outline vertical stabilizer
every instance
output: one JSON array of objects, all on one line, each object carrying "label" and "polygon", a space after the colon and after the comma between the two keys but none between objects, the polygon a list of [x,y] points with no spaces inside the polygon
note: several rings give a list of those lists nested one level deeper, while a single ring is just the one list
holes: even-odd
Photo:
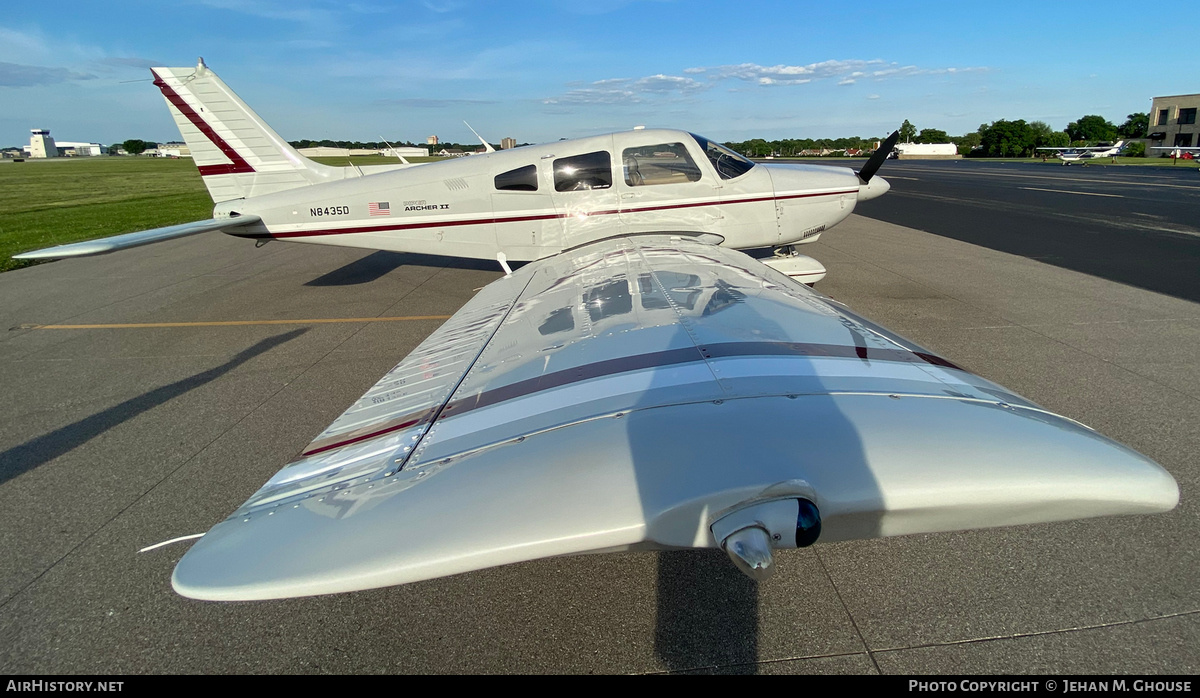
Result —
[{"label": "vertical stabilizer", "polygon": [[345,177],[344,169],[320,165],[300,155],[241,100],[201,59],[196,66],[183,68],[151,68],[155,78],[154,84],[159,87],[212,197],[217,202],[265,194]]}]

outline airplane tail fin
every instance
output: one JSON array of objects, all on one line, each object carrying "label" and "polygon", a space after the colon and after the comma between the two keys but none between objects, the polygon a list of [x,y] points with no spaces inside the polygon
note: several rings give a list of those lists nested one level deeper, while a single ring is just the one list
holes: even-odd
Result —
[{"label": "airplane tail fin", "polygon": [[346,177],[343,169],[321,165],[300,155],[255,113],[200,59],[196,66],[181,68],[156,67],[151,70],[186,143],[215,203],[264,194]]}]

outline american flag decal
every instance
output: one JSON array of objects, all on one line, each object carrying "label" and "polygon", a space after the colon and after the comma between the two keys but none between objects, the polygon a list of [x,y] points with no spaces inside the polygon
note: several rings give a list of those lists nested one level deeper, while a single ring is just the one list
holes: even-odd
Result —
[{"label": "american flag decal", "polygon": [[389,202],[369,202],[368,206],[369,216],[386,216],[390,215]]}]

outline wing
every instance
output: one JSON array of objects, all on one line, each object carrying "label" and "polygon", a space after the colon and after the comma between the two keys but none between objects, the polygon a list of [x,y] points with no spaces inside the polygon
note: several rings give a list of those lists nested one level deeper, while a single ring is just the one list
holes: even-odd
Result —
[{"label": "wing", "polygon": [[[723,540],[730,514],[754,509],[758,525],[774,531],[772,505],[786,501],[784,525],[797,526],[796,501],[807,500],[819,510],[822,540],[841,540],[1171,509],[1179,498],[1175,481],[1158,465],[1076,422],[1053,414],[908,342],[743,254],[674,236],[601,241],[531,264],[487,286],[226,520],[213,528],[181,559],[172,582],[184,596],[222,600],[277,598],[381,587],[548,556],[609,550],[714,547]],[[800,541],[782,535],[776,545],[794,548]]]},{"label": "wing", "polygon": [[1085,146],[1063,147],[1039,147],[1035,150],[1056,151],[1067,151],[1083,153],[1084,152],[1095,152],[1119,149],[1120,145],[1111,145],[1107,146]]}]

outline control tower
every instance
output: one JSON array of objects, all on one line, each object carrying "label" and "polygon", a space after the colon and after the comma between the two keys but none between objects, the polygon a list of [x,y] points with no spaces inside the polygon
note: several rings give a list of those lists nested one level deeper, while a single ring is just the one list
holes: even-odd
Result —
[{"label": "control tower", "polygon": [[58,157],[58,151],[54,140],[50,135],[49,129],[32,129],[30,143],[30,158],[43,158]]}]

